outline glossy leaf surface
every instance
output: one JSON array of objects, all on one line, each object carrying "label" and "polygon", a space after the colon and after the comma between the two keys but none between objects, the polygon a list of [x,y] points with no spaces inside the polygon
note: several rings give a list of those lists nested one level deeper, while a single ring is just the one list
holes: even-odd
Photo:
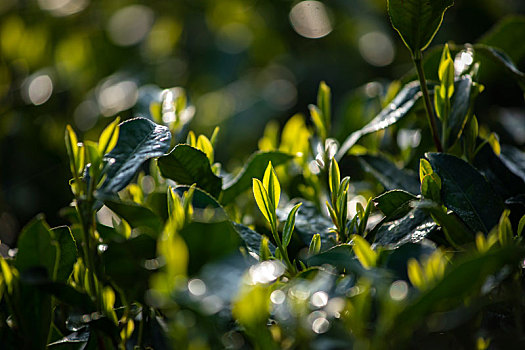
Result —
[{"label": "glossy leaf surface", "polygon": [[445,11],[454,4],[453,0],[388,0],[387,4],[388,8],[388,12],[393,26],[398,32],[406,45],[413,54],[418,51],[424,50],[430,43],[440,27]]},{"label": "glossy leaf surface", "polygon": [[107,178],[99,190],[101,193],[108,194],[116,193],[126,187],[132,179],[144,161],[153,158],[162,156],[169,150],[171,139],[171,135],[168,128],[143,118],[136,118],[124,122],[120,124],[119,137],[116,145],[111,152],[106,155],[104,159],[114,159],[114,162],[109,166],[106,174]]},{"label": "glossy leaf surface", "polygon": [[165,177],[173,180],[182,185],[191,185],[196,183],[198,187],[216,197],[221,193],[222,179],[214,174],[211,169],[209,161],[205,153],[197,149],[185,144],[179,144],[167,155],[158,159],[158,164],[161,174]]},{"label": "glossy leaf surface", "polygon": [[[496,225],[503,210],[503,205],[500,198],[495,193],[482,175],[470,165],[464,161],[452,155],[436,153],[427,153],[426,156],[435,172],[439,175],[442,181],[442,190],[441,195],[444,205],[455,212],[474,232],[482,231],[486,234]],[[491,203],[491,206],[487,206],[486,203]]]}]

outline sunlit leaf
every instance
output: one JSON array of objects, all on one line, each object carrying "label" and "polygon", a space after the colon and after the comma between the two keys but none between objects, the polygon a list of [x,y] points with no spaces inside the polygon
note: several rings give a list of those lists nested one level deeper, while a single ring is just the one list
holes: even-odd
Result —
[{"label": "sunlit leaf", "polygon": [[308,252],[311,256],[319,253],[321,248],[321,238],[319,234],[315,234],[312,238],[312,239],[309,246]]},{"label": "sunlit leaf", "polygon": [[393,26],[398,32],[406,45],[414,55],[418,52],[424,50],[430,43],[440,27],[445,11],[454,4],[453,0],[435,0],[431,1],[423,0],[387,0],[388,12]]},{"label": "sunlit leaf", "polygon": [[281,190],[279,182],[272,165],[270,161],[264,173],[263,180],[263,184],[268,194],[269,201],[273,205],[272,209],[275,210],[278,206],[280,198]]},{"label": "sunlit leaf", "polygon": [[[340,160],[361,137],[376,131],[384,129],[396,123],[409,113],[414,105],[421,96],[421,91],[419,81],[414,81],[405,85],[396,96],[377,116],[361,129],[354,132],[348,136],[342,144],[337,153],[335,159]],[[433,88],[434,84],[429,83],[429,89]]]},{"label": "sunlit leaf", "polygon": [[375,267],[378,256],[376,252],[372,250],[369,243],[362,237],[357,235],[353,235],[352,238],[353,244],[353,248],[356,256],[364,268],[369,269]]},{"label": "sunlit leaf", "polygon": [[161,156],[166,153],[170,146],[171,138],[171,134],[168,128],[162,125],[158,125],[147,119],[141,118],[136,118],[124,122],[120,124],[119,137],[116,145],[111,152],[106,155],[106,159],[113,159],[106,173],[107,177],[105,181],[99,189],[100,193],[110,194],[118,192],[122,189],[129,183],[144,161],[153,158]]},{"label": "sunlit leaf", "polygon": [[[466,162],[452,155],[436,153],[427,153],[426,156],[435,172],[441,177],[442,184],[441,197],[445,206],[455,212],[474,232],[481,231],[488,234],[492,228],[497,224],[503,210],[503,205],[501,200],[494,192],[483,176],[479,172]],[[486,203],[492,203],[488,207]]]},{"label": "sunlit leaf", "polygon": [[292,209],[289,214],[284,226],[282,236],[282,240],[283,248],[286,248],[289,244],[291,240],[293,232],[295,225],[296,214],[299,208],[302,204],[303,203],[297,203]]},{"label": "sunlit leaf", "polygon": [[119,134],[119,128],[120,118],[118,117],[106,127],[101,134],[98,141],[98,150],[101,155],[104,155],[112,150],[116,146]]},{"label": "sunlit leaf", "polygon": [[272,223],[273,219],[273,213],[271,209],[272,207],[266,191],[261,181],[254,178],[253,181],[253,193],[257,204],[261,212],[269,223]]},{"label": "sunlit leaf", "polygon": [[168,154],[158,159],[158,164],[161,174],[165,177],[176,181],[178,184],[191,185],[195,183],[200,188],[217,198],[221,191],[222,179],[214,174],[210,166],[210,162],[205,153],[198,149],[185,144],[179,144]]}]

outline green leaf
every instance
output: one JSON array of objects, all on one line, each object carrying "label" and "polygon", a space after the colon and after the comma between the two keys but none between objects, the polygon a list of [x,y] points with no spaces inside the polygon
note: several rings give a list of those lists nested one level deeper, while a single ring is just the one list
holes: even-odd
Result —
[{"label": "green leaf", "polygon": [[117,198],[108,199],[110,198],[104,200],[104,204],[128,223],[133,228],[146,228],[150,229],[155,237],[159,235],[162,229],[162,220],[154,213],[149,209],[134,202],[126,201],[122,201]]},{"label": "green leaf", "polygon": [[445,11],[454,4],[453,0],[388,0],[387,3],[389,16],[393,26],[400,35],[402,39],[413,55],[420,51],[424,50],[430,43],[440,27]]},{"label": "green leaf", "polygon": [[516,265],[524,255],[523,248],[511,245],[504,247],[490,250],[482,254],[474,254],[463,259],[457,262],[447,269],[443,278],[432,287],[426,290],[422,294],[403,309],[395,318],[391,323],[392,327],[386,336],[399,336],[399,332],[403,331],[408,335],[430,315],[437,311],[450,310],[465,303],[468,298],[478,291],[486,280],[488,276],[495,274],[503,267],[508,264]]},{"label": "green leaf", "polygon": [[176,181],[178,184],[191,185],[195,183],[200,188],[217,198],[221,191],[222,179],[214,174],[210,166],[210,163],[205,153],[197,149],[186,144],[179,144],[168,154],[158,159],[158,165],[162,176]]},{"label": "green leaf", "polygon": [[513,239],[514,235],[512,230],[512,226],[509,218],[510,212],[509,210],[504,210],[502,216],[501,214],[500,220],[498,226],[498,232],[499,240],[502,245],[506,245],[511,243]]},{"label": "green leaf", "polygon": [[187,225],[180,231],[180,235],[185,241],[189,251],[188,274],[193,275],[197,273],[207,263],[218,260],[229,255],[238,250],[240,241],[239,236],[233,226],[229,221],[223,221],[221,222],[206,223],[194,222]]},{"label": "green leaf", "polygon": [[448,119],[447,131],[449,134],[447,147],[451,148],[459,138],[467,121],[469,115],[469,111],[472,105],[473,101],[472,95],[477,95],[473,90],[473,83],[470,75],[465,75],[454,83],[454,95],[452,96],[450,113]]},{"label": "green leaf", "polygon": [[[431,164],[433,169],[440,176],[442,183],[441,197],[445,206],[453,211],[475,232],[481,231],[486,234],[497,224],[503,210],[503,205],[501,200],[495,193],[482,175],[470,165],[464,161],[452,155],[437,153],[427,153],[426,157]],[[487,203],[491,203],[490,207]]]},{"label": "green leaf", "polygon": [[76,243],[68,226],[61,226],[52,229],[52,235],[57,243],[59,248],[59,257],[56,278],[57,281],[66,282],[68,279],[72,271],[78,255]]},{"label": "green leaf", "polygon": [[372,250],[369,243],[362,237],[357,235],[353,235],[352,238],[353,244],[353,248],[356,256],[362,265],[365,269],[369,269],[375,267],[378,256],[376,252]]},{"label": "green leaf", "polygon": [[318,254],[314,255],[307,259],[308,266],[321,266],[325,264],[329,264],[335,267],[340,271],[346,271],[346,273],[353,272],[359,276],[366,275],[366,269],[355,259],[355,255],[353,251],[353,246],[349,244],[340,244]]},{"label": "green leaf", "polygon": [[148,288],[148,281],[153,271],[146,269],[146,261],[156,258],[156,240],[149,235],[141,234],[123,242],[107,242],[107,248],[103,253],[101,257],[103,266],[106,274],[125,294],[131,300],[137,300],[143,303],[143,298],[144,294]]},{"label": "green leaf", "polygon": [[520,151],[514,148],[507,146],[502,146],[502,153],[498,157],[493,151],[490,145],[486,144],[477,152],[472,164],[482,173],[489,182],[499,196],[505,200],[509,198],[525,192],[525,170],[520,177],[519,162],[525,162],[525,158],[521,161],[519,157]]},{"label": "green leaf", "polygon": [[420,193],[420,184],[417,178],[417,175],[405,169],[401,169],[384,157],[369,155],[360,155],[358,158],[361,165],[365,171],[373,175],[385,188],[387,190],[401,189],[411,193]]},{"label": "green leaf", "polygon": [[[408,192],[401,190],[392,190],[372,199],[377,208],[392,220],[394,220],[403,216],[411,210],[409,202],[418,198],[416,196]],[[404,210],[400,210],[400,208],[404,208]]]},{"label": "green leaf", "polygon": [[433,200],[437,203],[441,203],[441,194],[440,196],[441,188],[441,180],[436,173],[431,173],[433,174],[428,174],[424,176],[421,184],[421,193],[424,198]]},{"label": "green leaf", "polygon": [[422,210],[417,208],[411,210],[403,217],[394,220],[387,216],[379,223],[376,226],[366,237],[368,241],[372,241],[375,237],[375,243],[384,246],[389,246],[398,247],[403,244],[410,242],[418,242],[427,237],[435,231],[437,226],[429,215]]},{"label": "green leaf", "polygon": [[424,177],[427,175],[431,174],[434,172],[431,165],[430,164],[426,159],[422,158],[420,159],[419,168],[419,178],[422,183]]},{"label": "green leaf", "polygon": [[99,138],[98,143],[98,150],[99,154],[104,155],[112,150],[116,146],[118,138],[119,132],[119,126],[120,118],[118,117],[104,129]]},{"label": "green leaf", "polygon": [[507,167],[511,171],[516,175],[520,177],[525,182],[525,153],[519,150],[518,148],[507,145],[503,145],[501,148],[500,158]]},{"label": "green leaf", "polygon": [[269,162],[264,174],[263,179],[263,184],[267,192],[269,201],[272,205],[272,212],[275,212],[275,210],[278,206],[280,198],[281,191],[279,181],[272,166],[271,162]]},{"label": "green leaf", "polygon": [[438,75],[440,80],[442,89],[440,91],[442,99],[450,99],[454,92],[454,63],[451,57],[449,48],[447,44],[445,44],[442,55],[438,71]]},{"label": "green leaf", "polygon": [[321,248],[321,238],[319,234],[315,234],[312,238],[311,242],[310,243],[308,252],[310,256],[311,256],[315,255],[319,253]]},{"label": "green leaf", "polygon": [[[419,81],[414,81],[405,85],[392,101],[372,120],[365,126],[349,135],[339,149],[335,157],[339,161],[354,144],[363,136],[386,128],[396,123],[409,113],[414,105],[421,96],[421,91]],[[429,88],[433,88],[434,84],[429,84]]]},{"label": "green leaf", "polygon": [[322,111],[316,106],[312,104],[311,104],[309,105],[308,106],[309,110],[312,121],[319,135],[319,136],[322,140],[326,139],[327,135],[327,131],[324,118],[322,116]]},{"label": "green leaf", "polygon": [[291,240],[293,232],[295,226],[296,214],[299,208],[302,204],[303,203],[297,203],[292,209],[289,214],[284,226],[282,236],[282,240],[283,248],[286,248],[289,244]]},{"label": "green leaf", "polygon": [[109,165],[106,173],[107,177],[99,190],[100,193],[111,194],[118,192],[127,186],[144,161],[156,157],[164,155],[169,149],[171,140],[171,134],[168,128],[164,126],[158,125],[148,119],[140,118],[136,118],[124,122],[120,124],[119,138],[115,147],[112,151],[105,156],[105,159],[113,159],[114,161]]},{"label": "green leaf", "polygon": [[427,200],[425,200],[418,203],[412,203],[418,208],[430,214],[436,223],[443,229],[447,240],[454,248],[459,248],[464,244],[473,242],[475,238],[473,233],[454,212],[448,212],[440,205],[434,202]]},{"label": "green leaf", "polygon": [[269,248],[269,240],[266,236],[262,236],[262,239],[260,244],[259,253],[259,261],[264,261],[269,260],[272,256],[272,255]]},{"label": "green leaf", "polygon": [[257,152],[251,155],[238,175],[234,178],[224,182],[221,203],[225,205],[231,202],[240,194],[250,188],[252,184],[252,178],[259,177],[265,170],[269,162],[276,166],[283,164],[294,158],[294,156],[287,153],[276,151],[269,152]]},{"label": "green leaf", "polygon": [[332,158],[329,170],[329,182],[330,192],[333,194],[331,195],[337,197],[338,193],[339,193],[340,177],[340,173],[339,166],[335,158]]},{"label": "green leaf", "polygon": [[525,215],[523,215],[520,220],[518,226],[517,232],[517,236],[520,237],[522,234],[525,227]]},{"label": "green leaf", "polygon": [[[233,222],[234,228],[244,243],[247,249],[251,252],[259,255],[262,248],[264,236],[257,232],[252,230],[248,227],[244,225],[237,223]],[[268,242],[268,246],[271,253],[275,252],[275,247],[272,242]]]},{"label": "green leaf", "polygon": [[272,224],[273,220],[273,213],[270,201],[267,193],[263,185],[260,180],[253,178],[253,191],[254,197],[259,208],[259,209],[269,223]]},{"label": "green leaf", "polygon": [[331,94],[330,87],[323,81],[321,81],[318,91],[317,101],[317,105],[322,113],[323,118],[325,127],[328,133],[330,131],[331,113]]},{"label": "green leaf", "polygon": [[18,253],[15,262],[15,266],[21,273],[35,267],[43,267],[46,271],[49,279],[54,280],[56,276],[59,254],[56,243],[53,239],[51,231],[49,227],[45,221],[43,216],[39,215],[23,228],[18,241]]}]

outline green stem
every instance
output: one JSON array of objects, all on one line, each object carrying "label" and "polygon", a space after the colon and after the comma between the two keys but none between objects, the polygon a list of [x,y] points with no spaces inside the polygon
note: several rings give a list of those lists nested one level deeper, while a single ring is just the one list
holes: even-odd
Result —
[{"label": "green stem", "polygon": [[295,274],[296,270],[293,264],[290,262],[289,257],[287,251],[283,246],[280,238],[278,234],[277,227],[276,223],[272,223],[271,227],[272,233],[279,249],[281,253],[290,272],[290,273]]},{"label": "green stem", "polygon": [[428,119],[434,143],[438,152],[443,152],[442,146],[438,136],[434,113],[432,107],[430,98],[428,90],[421,59],[423,54],[419,51],[412,56],[417,71],[423,96]]},{"label": "green stem", "polygon": [[[95,271],[93,255],[93,250],[91,246],[91,231],[93,223],[92,213],[89,209],[91,206],[90,202],[86,202],[81,199],[77,199],[77,210],[82,228],[83,236],[84,241],[83,248],[85,263],[88,269],[88,277],[89,288],[92,294],[92,298],[96,300],[98,294],[96,290],[95,275],[94,277]],[[99,306],[97,302],[98,307],[102,309],[100,305]]]}]

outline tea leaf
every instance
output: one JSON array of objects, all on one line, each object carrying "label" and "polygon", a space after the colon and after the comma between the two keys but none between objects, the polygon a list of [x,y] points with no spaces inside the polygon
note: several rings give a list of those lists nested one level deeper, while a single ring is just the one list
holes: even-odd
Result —
[{"label": "tea leaf", "polygon": [[262,239],[260,244],[259,253],[259,261],[264,261],[269,260],[272,256],[272,255],[269,248],[269,240],[266,236],[262,236]]},{"label": "tea leaf", "polygon": [[308,252],[310,256],[315,255],[319,253],[321,248],[321,238],[319,234],[315,234],[312,238],[312,239],[309,246]]},{"label": "tea leaf", "polygon": [[221,204],[227,204],[233,201],[241,193],[250,188],[253,178],[260,176],[260,174],[264,172],[269,162],[276,166],[283,164],[292,159],[294,156],[287,153],[276,151],[269,152],[256,152],[250,156],[240,173],[232,179],[224,182],[221,200]]},{"label": "tea leaf", "polygon": [[[396,123],[409,113],[414,105],[421,96],[421,89],[418,81],[414,81],[405,85],[392,101],[372,120],[365,126],[361,129],[354,132],[347,137],[339,149],[335,157],[339,161],[355,143],[363,136],[376,131],[384,129]],[[429,88],[433,88],[434,84],[429,84]]]},{"label": "tea leaf", "polygon": [[59,257],[56,276],[56,281],[66,282],[71,274],[78,255],[76,243],[68,226],[61,226],[52,229],[51,231],[55,241],[57,242],[59,249]]},{"label": "tea leaf", "polygon": [[284,226],[282,236],[282,240],[283,248],[286,248],[289,244],[290,243],[293,232],[295,225],[296,214],[299,208],[302,204],[303,203],[297,203],[292,209],[289,214]]},{"label": "tea leaf", "polygon": [[272,206],[268,197],[266,190],[260,180],[253,178],[253,193],[257,204],[261,212],[269,223],[273,225],[273,217]]},{"label": "tea leaf", "polygon": [[413,55],[420,51],[424,50],[430,43],[440,27],[445,11],[454,4],[453,0],[435,0],[431,1],[423,0],[388,0],[387,3],[389,15],[393,26],[400,35],[403,41]]},{"label": "tea leaf", "polygon": [[98,150],[100,155],[104,155],[109,152],[114,148],[117,143],[118,138],[119,134],[119,126],[120,118],[118,117],[104,129],[99,138],[98,143]]},{"label": "tea leaf", "polygon": [[352,238],[353,244],[353,248],[356,256],[362,265],[365,269],[369,269],[375,267],[378,256],[376,252],[372,250],[369,243],[362,237],[357,235],[353,235]]},{"label": "tea leaf", "polygon": [[162,222],[160,218],[148,208],[133,202],[122,201],[115,198],[113,199],[105,199],[104,204],[110,209],[127,221],[132,228],[136,228],[141,227],[150,229],[155,236],[159,235],[162,228]]},{"label": "tea leaf", "polygon": [[158,165],[161,173],[164,177],[169,178],[177,182],[178,184],[191,185],[195,183],[200,188],[217,198],[221,191],[222,179],[214,174],[210,166],[210,162],[205,153],[195,148],[185,144],[179,144],[168,154],[158,159]]},{"label": "tea leaf", "polygon": [[281,191],[279,182],[272,165],[270,161],[265,171],[263,178],[263,184],[267,192],[269,201],[272,205],[273,212],[278,206],[280,198],[280,193]]},{"label": "tea leaf", "polygon": [[115,159],[108,167],[106,174],[107,178],[98,191],[104,194],[110,194],[118,192],[127,186],[143,162],[151,158],[162,156],[169,149],[171,140],[171,134],[168,128],[164,126],[158,125],[148,119],[140,118],[136,118],[124,122],[120,124],[119,137],[115,148],[105,156],[105,159]]},{"label": "tea leaf", "polygon": [[52,234],[49,227],[45,221],[43,216],[39,215],[23,228],[18,240],[18,253],[15,260],[15,266],[21,273],[34,267],[43,267],[46,271],[49,279],[54,280],[56,276],[58,261],[60,252],[57,248],[57,244],[53,239]]},{"label": "tea leaf", "polygon": [[477,95],[473,90],[473,83],[470,75],[464,75],[459,80],[454,83],[454,94],[451,99],[451,108],[448,120],[447,132],[449,133],[448,142],[448,147],[451,147],[459,138],[467,121],[469,109],[470,109],[473,101],[472,94]]},{"label": "tea leaf", "polygon": [[337,197],[338,193],[339,193],[340,177],[340,173],[339,166],[335,158],[332,158],[329,170],[329,187],[333,197]]},{"label": "tea leaf", "polygon": [[[411,210],[411,207],[409,206],[409,202],[418,198],[411,193],[401,190],[392,190],[372,199],[376,207],[388,217],[392,220],[396,219],[403,216]],[[400,211],[400,208],[405,208],[405,210]]]},{"label": "tea leaf", "polygon": [[[494,192],[483,176],[479,172],[466,162],[452,155],[435,153],[427,153],[426,156],[435,172],[441,177],[442,185],[441,196],[445,206],[455,212],[474,232],[481,231],[488,234],[492,228],[497,224],[503,210],[503,205],[501,200]],[[492,203],[488,207],[486,203]]]},{"label": "tea leaf", "polygon": [[379,156],[367,155],[363,155],[358,157],[360,163],[364,170],[372,174],[385,188],[387,190],[401,189],[411,193],[420,193],[420,184],[417,178],[417,175],[408,170],[399,168],[386,158]]},{"label": "tea leaf", "polygon": [[330,131],[331,117],[331,101],[330,103],[331,93],[330,88],[323,80],[319,85],[317,100],[317,105],[321,112],[323,117],[325,128],[328,131]]}]

